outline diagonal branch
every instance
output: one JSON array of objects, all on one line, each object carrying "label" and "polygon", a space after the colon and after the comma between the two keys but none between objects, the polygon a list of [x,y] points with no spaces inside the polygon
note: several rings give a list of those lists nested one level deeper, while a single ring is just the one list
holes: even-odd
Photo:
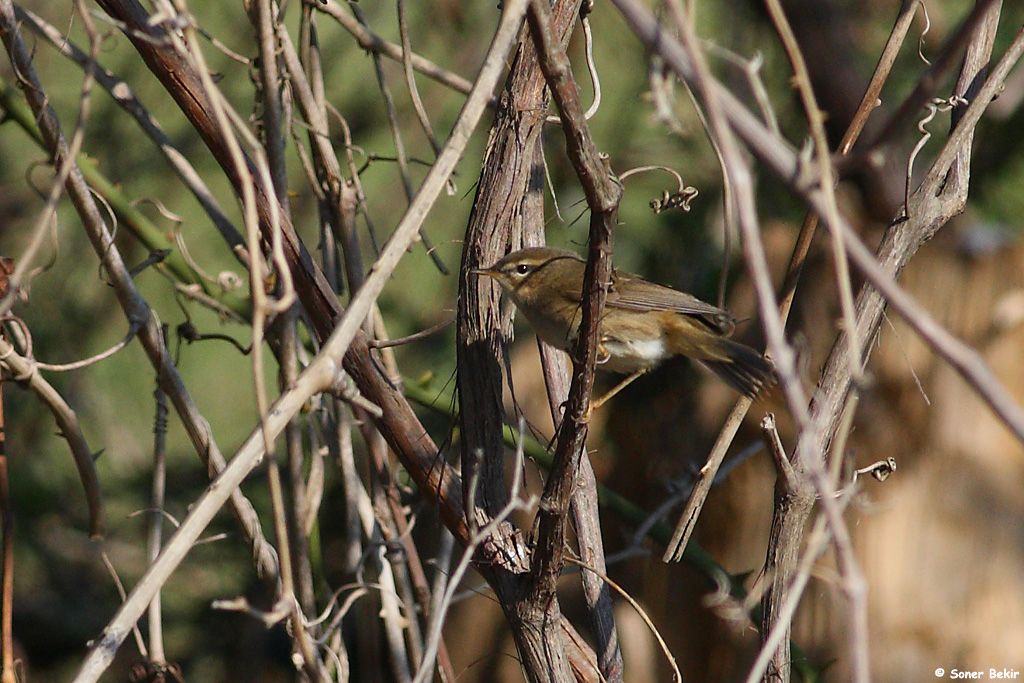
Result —
[{"label": "diagonal branch", "polygon": [[[428,498],[440,504],[442,515],[458,539],[468,539],[461,508],[450,488],[458,483],[450,469],[436,466],[437,447],[419,423],[405,399],[378,371],[370,359],[366,338],[359,329],[375,296],[379,293],[418,227],[443,183],[436,179],[448,171],[462,150],[473,120],[478,119],[476,99],[487,100],[503,61],[501,41],[514,34],[513,21],[508,18],[485,63],[485,72],[490,74],[488,83],[477,82],[478,92],[468,100],[464,110],[473,115],[461,120],[448,144],[448,155],[434,166],[418,196],[411,206],[364,286],[355,297],[344,320],[340,321],[350,352],[345,355],[344,364],[364,396],[383,409],[384,415],[378,425]],[[168,47],[163,25],[152,25],[146,12],[135,0],[100,0],[107,13],[126,25],[127,34],[145,61],[201,136],[240,194],[242,180],[235,171],[223,133],[209,114],[208,97],[198,76],[186,58]],[[309,317],[315,336],[322,341],[328,338],[343,310],[322,273],[315,265],[286,215],[275,212],[261,185],[255,186],[255,201],[266,249],[270,247],[270,225],[278,220],[286,259],[294,279],[298,296]]]},{"label": "diagonal branch", "polygon": [[[35,115],[47,149],[58,163],[67,163],[70,169],[66,182],[66,189],[101,260],[131,327],[139,329],[139,338],[158,374],[158,380],[172,400],[192,443],[211,471],[223,470],[225,461],[214,439],[209,425],[199,412],[175,367],[158,323],[136,288],[88,187],[76,164],[68,158],[69,150],[55,113],[47,102],[46,95],[32,65],[30,55],[17,29],[11,2],[4,0],[0,5],[0,32],[15,67],[27,82],[22,82],[25,95]],[[238,490],[231,497],[232,510],[242,526],[257,560],[257,568],[261,576],[274,578],[277,571],[277,561],[272,549],[263,536],[259,521],[251,504]]]},{"label": "diagonal branch", "polygon": [[[945,330],[896,284],[895,280],[917,248],[906,251],[908,243],[917,241],[917,247],[933,234],[936,224],[931,221],[920,229],[910,230],[902,223],[892,235],[902,246],[886,257],[884,242],[877,257],[869,251],[841,214],[833,223],[828,219],[820,192],[818,175],[803,165],[792,146],[775,136],[729,92],[716,82],[713,86],[718,94],[724,115],[737,134],[755,155],[821,216],[829,230],[843,231],[847,237],[844,241],[853,264],[883,296],[940,355],[951,363],[1020,440],[1024,441],[1024,414],[976,353]],[[689,81],[695,77],[692,65],[677,41],[660,28],[653,15],[634,0],[612,0],[641,40],[659,53],[679,76]],[[1024,50],[1024,38],[1019,33],[982,90],[965,113],[963,122],[958,126],[933,166],[937,169],[945,164],[944,174],[957,150],[950,143],[961,143],[972,133],[973,128],[1010,69]],[[859,337],[866,340],[874,338],[863,329],[866,321],[858,303]]]},{"label": "diagonal branch", "polygon": [[[134,118],[145,133],[157,145],[158,149],[202,206],[228,245],[233,248],[244,249],[244,241],[196,170],[137,98],[126,82],[98,64],[92,64],[96,80],[124,110]],[[56,49],[82,68],[89,68],[89,57],[68,38],[31,11],[16,6],[16,16],[41,35]]]},{"label": "diagonal branch", "polygon": [[942,81],[944,75],[951,71],[965,48],[972,42],[976,30],[986,22],[990,10],[1001,5],[1001,0],[979,0],[954,32],[928,70],[919,80],[913,91],[906,97],[900,107],[878,128],[877,133],[856,147],[847,162],[847,166],[854,167],[868,159],[872,151],[889,142],[900,132],[906,130],[916,119],[929,100],[934,97]]},{"label": "diagonal branch", "polygon": [[[1020,33],[961,118],[907,211],[908,220],[891,227],[875,256],[854,235],[843,217],[827,211],[820,184],[831,180],[813,177],[787,145],[769,132],[725,90],[698,71],[695,51],[685,52],[672,37],[664,34],[651,16],[630,0],[613,0],[637,31],[688,82],[705,85],[707,100],[718,99],[719,115],[738,136],[809,204],[833,233],[843,233],[849,256],[869,280],[857,300],[858,328],[850,331],[867,340],[874,340],[885,304],[894,306],[932,347],[964,376],[1016,436],[1024,441],[1024,414],[976,352],[954,338],[895,283],[895,278],[924,241],[962,208],[966,200],[966,174],[957,183],[949,171],[958,158],[966,163],[975,124],[1024,48],[1024,30]],[[832,352],[809,415],[794,392],[788,400],[802,429],[794,460],[795,467],[809,476],[819,494],[833,539],[844,580],[843,586],[853,606],[851,645],[855,680],[867,680],[870,672],[867,651],[867,619],[864,597],[866,587],[853,555],[848,532],[825,478],[821,459],[834,433],[852,386],[845,335],[840,336]],[[982,77],[994,26],[998,19],[998,5],[983,4],[985,15],[973,39],[980,47],[969,49],[957,95],[964,95],[968,84],[976,85]],[[766,297],[760,288],[758,294],[766,324],[773,321],[765,309]],[[770,346],[778,347],[778,330],[768,327]],[[757,234],[746,232],[745,247],[758,241]],[[755,281],[763,284],[763,272],[755,272]]]},{"label": "diagonal branch", "polygon": [[[136,587],[102,638],[94,646],[77,680],[82,682],[96,680],[127,633],[126,625],[134,623],[154,591],[163,583],[219,507],[226,491],[233,491],[257,463],[268,445],[266,440],[275,438],[308,398],[337,381],[339,360],[344,356],[347,368],[358,370],[352,374],[361,387],[376,388],[380,379],[375,370],[357,361],[370,355],[359,329],[370,307],[407,247],[416,236],[418,227],[464,149],[469,133],[479,120],[498,78],[506,53],[513,41],[525,7],[525,0],[508,4],[481,73],[449,139],[404,218],[385,247],[371,273],[326,341],[316,359],[301,376],[295,387],[280,397],[216,483],[207,491],[162,552],[167,561],[153,565]],[[456,498],[450,497],[450,491],[457,482],[449,470],[439,466],[433,456],[437,451],[421,426],[417,432],[402,428],[415,421],[414,415],[404,424],[395,424],[395,417],[404,417],[399,395],[366,392],[369,399],[381,398],[384,417],[379,425],[425,494],[442,503],[442,517],[463,542],[469,541]],[[419,448],[413,448],[400,437],[417,440]],[[429,444],[431,455],[427,456],[421,449]]]}]

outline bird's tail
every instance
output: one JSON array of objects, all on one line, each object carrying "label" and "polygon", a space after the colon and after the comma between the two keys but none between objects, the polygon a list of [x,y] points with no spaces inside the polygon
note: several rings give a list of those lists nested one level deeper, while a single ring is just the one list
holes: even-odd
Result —
[{"label": "bird's tail", "polygon": [[749,398],[755,398],[763,387],[770,385],[775,381],[774,367],[770,361],[753,349],[737,342],[722,338],[719,342],[724,345],[726,360],[701,360],[702,364],[735,389]]}]

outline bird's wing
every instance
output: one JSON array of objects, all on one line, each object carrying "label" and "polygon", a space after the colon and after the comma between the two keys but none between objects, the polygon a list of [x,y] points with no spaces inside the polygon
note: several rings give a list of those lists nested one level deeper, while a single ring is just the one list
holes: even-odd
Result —
[{"label": "bird's wing", "polygon": [[[696,317],[721,334],[730,334],[735,325],[735,319],[729,312],[700,300],[689,294],[623,273],[614,273],[605,306],[638,311],[672,311]],[[621,287],[623,282],[629,282],[630,287]]]}]

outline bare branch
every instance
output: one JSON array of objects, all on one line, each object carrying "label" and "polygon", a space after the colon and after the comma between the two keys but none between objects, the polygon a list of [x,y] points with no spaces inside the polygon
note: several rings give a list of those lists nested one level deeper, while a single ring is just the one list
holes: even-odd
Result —
[{"label": "bare branch", "polygon": [[[340,25],[351,34],[364,49],[380,53],[395,61],[403,61],[403,50],[401,46],[389,42],[374,34],[354,17],[345,12],[335,0],[329,0],[326,4],[318,5],[317,9],[337,20]],[[471,82],[445,69],[415,53],[411,53],[410,58],[411,66],[421,73],[457,91],[467,94],[473,89]]]},{"label": "bare branch", "polygon": [[[106,90],[115,101],[136,120],[141,128],[154,142],[165,158],[206,211],[228,245],[233,248],[244,248],[244,240],[218,203],[213,194],[187,159],[177,148],[145,107],[140,103],[127,83],[97,63],[93,63],[97,83]],[[28,10],[16,6],[16,16],[28,26],[39,33],[52,45],[76,64],[84,68],[90,64],[89,56],[81,51],[69,38]]]}]

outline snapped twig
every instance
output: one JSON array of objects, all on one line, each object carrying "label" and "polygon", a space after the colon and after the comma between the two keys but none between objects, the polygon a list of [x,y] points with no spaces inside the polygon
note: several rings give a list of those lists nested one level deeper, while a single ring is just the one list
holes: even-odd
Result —
[{"label": "snapped twig", "polygon": [[772,525],[761,579],[769,584],[762,595],[761,632],[763,644],[772,630],[781,630],[777,645],[773,647],[767,666],[767,679],[787,683],[790,679],[790,620],[781,621],[779,606],[785,602],[797,567],[804,526],[814,504],[815,496],[807,478],[795,469],[783,447],[775,425],[774,415],[769,414],[762,420],[761,427],[764,440],[772,457],[776,472]]}]

